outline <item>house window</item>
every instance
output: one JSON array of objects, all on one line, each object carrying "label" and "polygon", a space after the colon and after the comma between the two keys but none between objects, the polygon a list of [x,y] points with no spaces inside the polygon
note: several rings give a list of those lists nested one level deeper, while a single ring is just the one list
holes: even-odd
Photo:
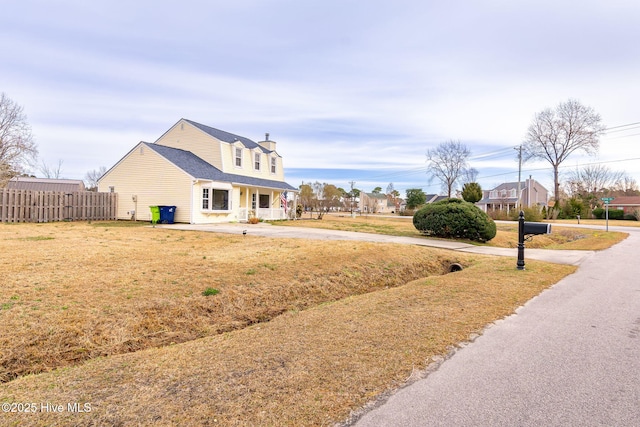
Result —
[{"label": "house window", "polygon": [[510,192],[510,197],[513,198],[517,197],[516,190],[517,189],[511,189]]},{"label": "house window", "polygon": [[271,159],[271,173],[274,174],[276,173],[276,159],[277,158],[273,157]]},{"label": "house window", "polygon": [[242,167],[242,149],[240,148],[236,148],[235,151],[235,166],[238,167]]},{"label": "house window", "polygon": [[261,157],[259,153],[255,153],[254,158],[254,169],[256,170],[260,170],[260,157]]},{"label": "house window", "polygon": [[114,193],[115,191],[115,187],[113,186],[109,186],[109,191],[110,193]]},{"label": "house window", "polygon": [[204,210],[225,211],[229,210],[229,191],[220,189],[210,188],[202,188],[202,209]]},{"label": "house window", "polygon": [[229,210],[229,191],[227,190],[213,189],[213,203],[212,210]]},{"label": "house window", "polygon": [[208,188],[203,188],[202,191],[202,209],[204,210],[208,210],[210,205],[210,189]]},{"label": "house window", "polygon": [[270,206],[270,196],[267,194],[261,194],[259,197],[259,207],[262,208],[269,208]]},{"label": "house window", "polygon": [[252,194],[252,209],[255,210],[256,208],[256,194],[254,194],[256,193]]},{"label": "house window", "polygon": [[493,190],[491,191],[490,192],[490,198],[494,199],[498,198],[498,194],[497,190]]}]

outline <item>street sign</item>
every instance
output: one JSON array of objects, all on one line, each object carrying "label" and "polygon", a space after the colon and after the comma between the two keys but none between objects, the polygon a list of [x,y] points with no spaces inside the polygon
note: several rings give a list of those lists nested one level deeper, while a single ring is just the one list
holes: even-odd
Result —
[{"label": "street sign", "polygon": [[607,233],[609,230],[609,206],[610,202],[615,198],[612,197],[605,197],[600,199],[605,203],[605,210],[606,228]]}]

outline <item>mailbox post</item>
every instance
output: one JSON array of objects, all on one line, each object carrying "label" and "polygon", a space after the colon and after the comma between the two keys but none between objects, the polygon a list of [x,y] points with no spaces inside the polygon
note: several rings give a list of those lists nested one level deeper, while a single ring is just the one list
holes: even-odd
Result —
[{"label": "mailbox post", "polygon": [[518,243],[517,247],[518,251],[517,262],[517,270],[525,270],[525,265],[524,256],[525,240],[530,239],[532,235],[551,234],[551,224],[531,222],[525,222],[524,217],[524,213],[522,210],[519,215],[518,239]]},{"label": "mailbox post", "polygon": [[525,223],[524,216],[524,212],[520,211],[519,217],[518,238],[518,242],[517,247],[518,251],[517,258],[517,270],[525,270],[524,251],[524,221]]}]

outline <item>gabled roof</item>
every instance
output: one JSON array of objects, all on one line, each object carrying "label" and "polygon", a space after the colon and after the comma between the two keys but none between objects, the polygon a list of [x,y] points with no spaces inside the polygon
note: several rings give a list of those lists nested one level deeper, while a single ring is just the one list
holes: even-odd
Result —
[{"label": "gabled roof", "polygon": [[634,204],[640,204],[640,196],[619,196],[614,198],[614,200],[610,202],[610,205]]},{"label": "gabled roof", "polygon": [[259,149],[266,153],[270,153],[271,152],[257,143],[245,137],[237,135],[208,126],[186,119],[181,119],[187,122],[201,130],[211,136],[216,138],[221,141],[229,143],[232,143],[236,141],[240,141],[246,147],[250,149]]},{"label": "gabled roof", "polygon": [[59,179],[40,178],[26,177],[15,177],[10,179],[5,188],[20,190],[46,191],[67,192],[72,192],[85,191],[85,186],[83,180]]},{"label": "gabled roof", "polygon": [[196,179],[235,183],[268,188],[297,191],[297,189],[285,182],[225,173],[194,154],[188,151],[156,144],[140,142],[157,153],[191,176]]},{"label": "gabled roof", "polygon": [[[488,191],[492,191],[496,190],[499,191],[505,189],[505,190],[516,189],[518,188],[518,182],[507,182],[509,183],[504,183]],[[520,183],[521,189],[524,189],[526,185],[526,181],[525,183],[524,181]]]},{"label": "gabled roof", "polygon": [[381,199],[387,199],[387,196],[384,194],[380,193],[376,193],[370,192],[372,193],[365,193],[368,197],[372,198]]}]

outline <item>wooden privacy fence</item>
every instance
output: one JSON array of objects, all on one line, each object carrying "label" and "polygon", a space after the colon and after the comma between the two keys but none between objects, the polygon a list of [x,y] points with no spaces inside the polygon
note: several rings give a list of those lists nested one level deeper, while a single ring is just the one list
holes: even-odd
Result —
[{"label": "wooden privacy fence", "polygon": [[0,222],[43,222],[89,220],[115,220],[117,215],[117,193],[79,192],[72,193],[43,191],[4,189],[0,189]]}]

